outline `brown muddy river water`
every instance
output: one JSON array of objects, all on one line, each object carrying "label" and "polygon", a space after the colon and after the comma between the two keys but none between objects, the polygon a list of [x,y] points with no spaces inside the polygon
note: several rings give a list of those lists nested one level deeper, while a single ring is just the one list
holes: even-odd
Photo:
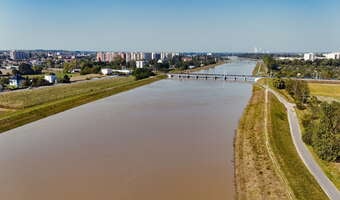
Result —
[{"label": "brown muddy river water", "polygon": [[[0,198],[4,200],[104,200],[108,199],[119,200],[216,200],[234,199],[233,174],[233,138],[238,121],[251,94],[251,84],[208,80],[164,80],[91,103],[67,111],[21,127],[0,135]],[[214,69],[225,72],[249,74],[255,65],[254,61],[236,61]]]}]

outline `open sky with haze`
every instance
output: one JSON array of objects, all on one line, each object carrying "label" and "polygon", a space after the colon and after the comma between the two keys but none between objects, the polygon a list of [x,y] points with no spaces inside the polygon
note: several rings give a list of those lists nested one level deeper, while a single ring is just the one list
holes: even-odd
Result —
[{"label": "open sky with haze", "polygon": [[54,49],[77,50],[130,51],[196,51],[253,52],[255,47],[272,52],[335,51],[340,51],[340,1],[336,0],[211,0],[120,0],[60,0],[56,1],[38,0],[0,0],[0,49]]}]

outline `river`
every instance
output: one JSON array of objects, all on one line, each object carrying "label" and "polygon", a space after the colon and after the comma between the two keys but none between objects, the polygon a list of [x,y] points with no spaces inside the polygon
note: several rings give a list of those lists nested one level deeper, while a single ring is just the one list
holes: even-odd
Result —
[{"label": "river", "polygon": [[[203,200],[234,199],[233,164],[233,140],[238,121],[250,97],[252,85],[248,83],[236,83],[219,80],[163,80],[152,84],[93,102],[12,130],[0,135],[0,199],[13,200],[90,200],[98,199],[133,200]],[[234,61],[211,70],[216,72],[229,73],[250,74],[256,63],[248,61]]]}]

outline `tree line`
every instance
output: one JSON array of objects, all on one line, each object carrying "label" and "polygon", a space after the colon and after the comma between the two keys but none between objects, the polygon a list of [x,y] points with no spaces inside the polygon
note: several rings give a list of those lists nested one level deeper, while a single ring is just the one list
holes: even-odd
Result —
[{"label": "tree line", "polygon": [[294,60],[275,60],[272,56],[268,55],[263,56],[263,60],[268,69],[272,76],[277,77],[284,77],[291,78],[295,77],[308,78],[331,79],[340,79],[340,59],[318,59],[314,61]]},{"label": "tree line", "polygon": [[302,120],[302,124],[304,129],[303,141],[307,144],[312,146],[319,158],[323,160],[330,161],[338,161],[340,158],[340,102],[330,102],[332,103],[318,101],[316,97],[310,95],[309,87],[306,81],[301,80],[285,79],[277,78],[273,80],[273,86],[281,90],[286,90],[289,95],[294,99],[298,109],[302,110],[306,110],[306,114]]}]

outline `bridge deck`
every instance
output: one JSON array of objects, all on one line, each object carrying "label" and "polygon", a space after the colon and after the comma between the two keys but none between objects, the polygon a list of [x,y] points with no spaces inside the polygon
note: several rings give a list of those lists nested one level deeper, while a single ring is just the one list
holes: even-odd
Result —
[{"label": "bridge deck", "polygon": [[218,80],[225,80],[244,81],[249,81],[253,82],[262,77],[255,76],[249,75],[231,74],[216,74],[198,73],[171,73],[167,75],[170,78],[190,79],[201,79],[206,80],[211,79]]}]

